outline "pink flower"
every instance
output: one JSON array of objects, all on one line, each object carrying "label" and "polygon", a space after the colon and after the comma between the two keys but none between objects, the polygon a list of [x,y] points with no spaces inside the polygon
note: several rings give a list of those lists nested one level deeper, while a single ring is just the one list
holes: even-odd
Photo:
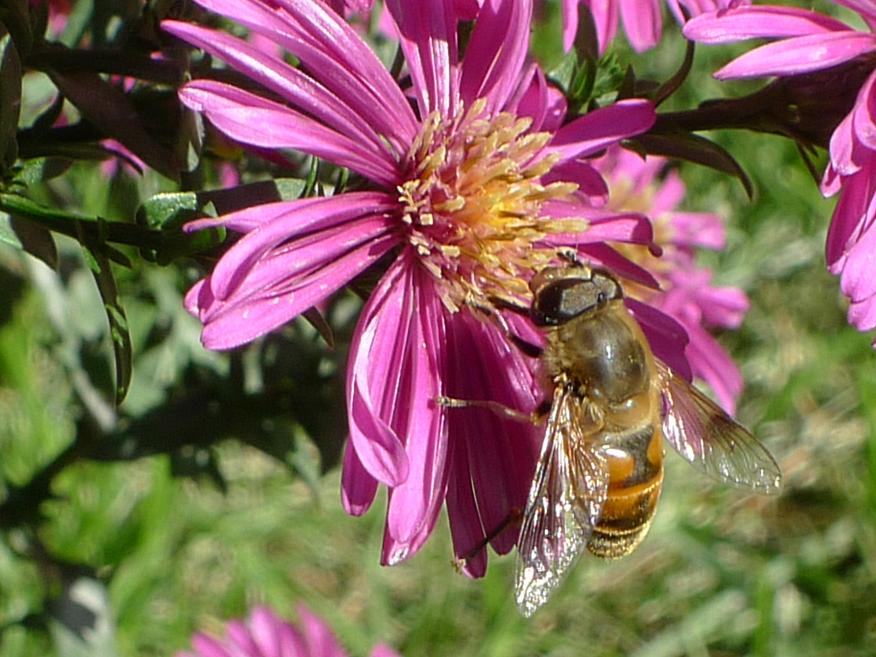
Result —
[{"label": "pink flower", "polygon": [[[623,22],[626,34],[634,50],[642,52],[655,46],[659,40],[662,32],[662,9],[660,0],[562,0],[563,20],[563,40],[564,50],[568,52],[574,43],[579,23],[579,6],[583,5],[591,13],[598,42],[598,53],[602,55],[616,35],[619,16]],[[665,0],[679,24],[685,21],[684,13],[692,17],[705,12],[737,5],[749,0]]]},{"label": "pink flower", "polygon": [[[254,607],[246,620],[232,620],[227,625],[225,639],[218,639],[199,632],[192,637],[192,651],[179,652],[175,657],[346,657],[347,653],[338,643],[330,628],[323,620],[312,613],[303,605],[299,605],[298,612],[301,629],[283,620],[267,607]],[[398,657],[397,653],[381,643],[372,650],[371,657]]]},{"label": "pink flower", "polygon": [[613,147],[594,164],[608,182],[610,190],[609,206],[616,211],[638,211],[651,217],[655,233],[654,242],[663,252],[657,258],[645,246],[627,245],[623,250],[626,255],[652,272],[661,284],[661,289],[642,288],[637,290],[639,297],[683,324],[690,340],[686,348],[686,355],[694,375],[709,384],[723,407],[732,414],[743,385],[741,374],[728,353],[708,332],[707,328],[737,328],[749,307],[747,296],[739,288],[711,286],[711,271],[697,265],[695,259],[696,248],[719,250],[725,247],[725,232],[721,217],[711,213],[682,212],[676,208],[685,195],[685,185],[674,169],[661,178],[667,161],[660,157],[643,157],[619,147]]},{"label": "pink flower", "polygon": [[[813,73],[828,70],[842,88],[825,95],[854,100],[854,105],[834,129],[829,146],[830,161],[822,179],[821,190],[825,197],[840,193],[826,241],[826,258],[829,271],[840,277],[841,290],[851,301],[848,313],[849,322],[861,330],[876,329],[876,193],[876,88],[876,73],[873,55],[876,51],[876,4],[870,0],[837,0],[861,15],[871,31],[855,30],[839,20],[803,9],[774,6],[745,7],[701,16],[689,22],[684,31],[687,38],[708,43],[721,43],[753,38],[771,38],[779,40],[759,47],[735,59],[714,75],[720,79],[772,76],[798,78],[803,82]],[[814,104],[827,87],[812,89]],[[857,71],[866,66],[864,82]]]},{"label": "pink flower", "polygon": [[[194,80],[180,89],[181,100],[236,142],[261,149],[296,149],[346,167],[363,179],[358,190],[327,197],[266,204],[190,225],[191,230],[219,224],[244,235],[187,295],[187,305],[204,323],[202,340],[208,348],[230,349],[277,329],[369,269],[385,271],[364,308],[353,338],[347,375],[349,438],[344,456],[342,498],[347,511],[358,516],[372,505],[379,483],[390,488],[382,562],[393,565],[415,553],[428,538],[446,501],[455,553],[462,558],[524,505],[540,441],[536,428],[477,409],[448,409],[435,405],[437,396],[494,400],[527,413],[543,398],[530,363],[501,330],[496,300],[528,305],[530,275],[556,259],[558,249],[570,249],[644,284],[657,285],[650,273],[623,258],[606,240],[650,243],[651,229],[645,216],[602,212],[592,202],[605,192],[605,182],[582,158],[653,125],[654,108],[644,100],[626,100],[562,124],[566,105],[538,68],[526,62],[532,0],[489,0],[479,6],[459,0],[390,0],[387,4],[405,55],[407,87],[400,87],[361,38],[320,0],[196,0],[204,6],[285,47],[302,65],[295,69],[269,51],[223,33],[181,22],[165,21],[164,29],[224,60],[272,93],[272,99],[214,80]],[[657,310],[630,300],[660,355],[683,371],[684,329]],[[477,15],[464,60],[458,56],[457,21]],[[518,528],[511,526],[490,541],[500,554],[514,547]],[[533,328],[513,314],[503,320],[533,341],[540,338]],[[486,550],[463,566],[468,574],[479,577],[486,570]]]}]

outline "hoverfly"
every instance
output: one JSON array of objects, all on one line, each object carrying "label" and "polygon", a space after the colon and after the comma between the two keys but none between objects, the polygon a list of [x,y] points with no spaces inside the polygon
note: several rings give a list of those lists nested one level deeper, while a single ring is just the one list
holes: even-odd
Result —
[{"label": "hoverfly", "polygon": [[529,284],[534,298],[528,315],[545,332],[545,345],[541,357],[552,398],[545,422],[544,440],[523,515],[517,547],[516,600],[522,615],[529,616],[544,604],[584,548],[600,558],[614,559],[630,554],[645,537],[653,517],[663,481],[664,438],[689,462],[719,480],[764,493],[776,493],[781,487],[781,471],[768,451],[743,427],[684,379],[676,376],[654,356],[640,326],[624,305],[622,287],[610,273],[578,263],[567,267],[548,267],[537,273]]}]

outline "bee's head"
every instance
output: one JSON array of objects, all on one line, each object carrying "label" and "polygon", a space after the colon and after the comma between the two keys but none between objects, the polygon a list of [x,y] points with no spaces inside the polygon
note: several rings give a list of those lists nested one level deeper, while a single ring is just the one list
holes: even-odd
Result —
[{"label": "bee's head", "polygon": [[535,324],[541,326],[558,326],[584,314],[603,307],[611,301],[623,298],[622,288],[618,281],[607,271],[582,265],[576,265],[569,267],[548,267],[538,272],[530,282],[530,288],[533,294],[531,309],[531,317]]}]

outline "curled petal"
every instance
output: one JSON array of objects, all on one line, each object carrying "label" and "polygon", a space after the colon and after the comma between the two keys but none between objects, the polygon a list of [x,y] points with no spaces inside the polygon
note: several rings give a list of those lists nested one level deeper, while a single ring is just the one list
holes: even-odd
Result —
[{"label": "curled petal", "polygon": [[402,439],[392,428],[396,403],[403,391],[399,389],[403,380],[398,374],[410,337],[409,314],[411,310],[410,297],[410,261],[400,258],[387,272],[363,309],[351,346],[351,360],[348,366],[346,391],[348,403],[348,418],[351,442],[364,469],[377,480],[390,486],[400,485],[407,478],[409,466]]},{"label": "curled petal", "polygon": [[598,109],[572,121],[559,129],[546,149],[549,153],[559,153],[562,162],[595,153],[624,139],[644,132],[651,128],[656,118],[653,104],[649,101],[638,99],[627,99],[603,108]]},{"label": "curled petal", "polygon": [[699,42],[713,44],[731,42],[755,38],[786,38],[846,31],[851,30],[846,24],[817,12],[790,7],[766,6],[746,6],[740,8],[707,13],[695,17],[684,25],[683,32],[688,39]]},{"label": "curled petal", "polygon": [[854,31],[846,31],[795,37],[762,46],[740,56],[715,73],[715,78],[724,79],[792,75],[826,69],[876,51],[876,38],[871,34],[866,34]]}]

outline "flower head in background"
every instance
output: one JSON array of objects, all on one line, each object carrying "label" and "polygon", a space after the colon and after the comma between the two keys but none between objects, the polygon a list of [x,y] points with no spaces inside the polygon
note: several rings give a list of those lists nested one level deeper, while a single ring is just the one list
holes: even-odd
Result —
[{"label": "flower head in background", "polygon": [[[277,329],[375,266],[385,271],[365,306],[353,337],[347,379],[349,438],[343,464],[343,504],[352,515],[367,511],[381,483],[390,488],[382,562],[393,565],[415,553],[426,541],[446,501],[456,555],[465,557],[525,502],[540,440],[534,428],[478,409],[448,410],[434,403],[439,396],[493,400],[528,413],[542,400],[532,365],[504,334],[496,299],[528,306],[531,273],[555,261],[559,250],[577,249],[581,256],[649,286],[658,284],[647,271],[624,258],[605,241],[651,243],[651,226],[643,215],[600,210],[606,183],[583,158],[651,127],[656,115],[650,102],[629,99],[565,122],[565,103],[537,67],[527,62],[532,0],[487,0],[482,4],[457,0],[391,0],[386,3],[406,62],[402,88],[358,34],[321,0],[196,0],[201,4],[284,48],[302,64],[296,69],[269,50],[217,31],[182,22],[164,21],[164,29],[221,59],[272,93],[271,97],[215,80],[194,80],[180,89],[180,99],[237,142],[258,149],[296,149],[349,169],[361,178],[360,191],[256,206],[214,219],[198,220],[189,229],[221,225],[244,235],[187,295],[187,305],[204,323],[202,340],[209,349],[233,348]],[[631,302],[660,356],[684,372],[684,329],[654,308]],[[464,58],[458,53],[457,22],[476,16]],[[509,528],[490,541],[497,553],[515,546],[517,528]],[[465,563],[465,572],[476,577],[486,571],[486,551]],[[534,330],[514,315],[503,320],[524,334]]]},{"label": "flower head in background", "polygon": [[[851,301],[848,313],[849,322],[861,331],[876,328],[876,207],[876,59],[876,4],[870,0],[837,0],[837,4],[847,6],[860,14],[869,30],[859,31],[836,19],[808,10],[777,6],[744,7],[702,15],[688,23],[684,31],[689,39],[707,43],[723,43],[755,38],[770,38],[778,40],[759,47],[737,58],[714,74],[719,79],[772,77],[805,79],[816,72],[825,71],[842,87],[825,94],[825,86],[810,85],[814,104],[822,94],[825,102],[833,104],[836,96],[847,99],[852,108],[834,129],[829,145],[830,161],[822,179],[821,190],[825,196],[839,195],[826,240],[826,258],[828,269],[840,278],[841,290]],[[859,75],[863,66],[865,75]]]},{"label": "flower head in background", "polygon": [[610,190],[610,207],[616,210],[637,211],[650,215],[654,229],[654,242],[663,252],[657,258],[646,247],[631,245],[624,247],[625,254],[651,271],[661,284],[661,289],[641,288],[635,291],[639,296],[681,323],[690,338],[685,352],[694,375],[709,384],[721,405],[732,414],[743,385],[741,374],[728,353],[708,332],[709,328],[733,329],[739,326],[749,306],[748,298],[742,290],[732,287],[716,287],[711,284],[712,272],[696,263],[696,250],[700,248],[719,250],[724,248],[726,240],[724,225],[720,217],[712,213],[683,212],[677,209],[685,194],[685,186],[677,172],[672,169],[663,176],[666,166],[665,158],[650,156],[646,159],[619,147],[613,147],[595,163],[608,182]]},{"label": "flower head in background", "polygon": [[[623,23],[625,32],[630,44],[637,53],[652,49],[658,42],[662,33],[662,0],[562,0],[564,50],[569,52],[575,40],[579,24],[579,14],[582,5],[591,14],[597,38],[599,55],[604,54],[609,44],[616,36],[619,18]],[[677,21],[683,25],[685,17],[747,3],[749,0],[665,0]]]},{"label": "flower head in background", "polygon": [[[320,618],[308,610],[304,605],[299,605],[298,612],[300,628],[282,619],[266,606],[253,608],[246,620],[231,620],[226,626],[226,637],[219,639],[199,632],[192,637],[192,650],[177,653],[176,657],[347,657],[347,653],[337,641],[330,627]],[[378,645],[370,652],[370,657],[399,657],[396,652],[384,645]]]}]

